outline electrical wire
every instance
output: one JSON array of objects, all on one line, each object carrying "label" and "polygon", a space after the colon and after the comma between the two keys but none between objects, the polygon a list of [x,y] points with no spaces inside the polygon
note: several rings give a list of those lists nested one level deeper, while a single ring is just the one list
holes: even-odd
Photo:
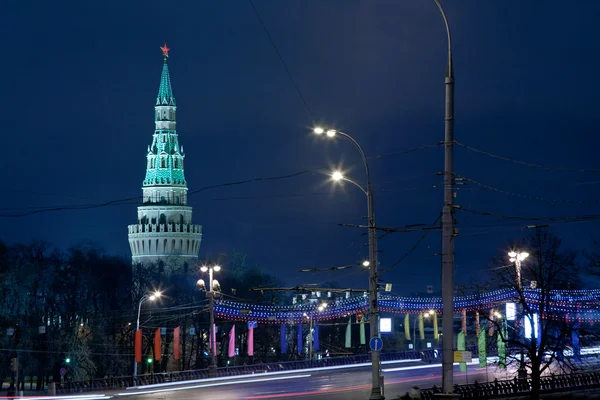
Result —
[{"label": "electrical wire", "polygon": [[600,215],[591,215],[569,216],[545,217],[529,217],[510,215],[506,215],[499,213],[490,212],[477,210],[456,205],[453,207],[458,210],[480,215],[488,216],[492,216],[504,219],[520,220],[525,221],[570,222],[578,222],[593,221],[600,220]]},{"label": "electrical wire", "polygon": [[533,167],[551,171],[583,172],[588,173],[600,173],[600,170],[585,169],[577,168],[569,168],[563,167],[547,166],[539,164],[527,162],[511,158],[498,155],[474,148],[466,145],[456,141],[453,143],[471,151],[493,158],[511,162],[523,165],[530,167]]},{"label": "electrical wire", "polygon": [[420,244],[429,234],[429,233],[433,231],[442,215],[441,212],[431,225],[429,229],[425,231],[425,232],[413,245],[403,256],[394,263],[388,267],[382,270],[378,273],[384,273],[390,271],[398,265],[405,259],[414,251],[417,249]]},{"label": "electrical wire", "polygon": [[493,191],[507,195],[526,199],[535,200],[546,202],[552,204],[600,204],[600,201],[576,200],[559,200],[547,199],[542,197],[525,195],[517,193],[507,191],[491,186],[463,176],[456,176],[468,182],[472,183],[488,190]]},{"label": "electrical wire", "polygon": [[[100,208],[109,206],[139,204],[134,202],[143,200],[142,196],[134,196],[125,198],[112,200],[100,203],[80,205],[68,205],[40,208],[35,210],[11,213],[0,213],[0,218],[9,218],[22,217],[49,212],[75,210],[83,210]],[[293,173],[282,175],[259,177],[213,185],[209,185],[189,192],[187,197],[212,189],[242,185],[252,183],[266,181],[273,181],[294,178],[308,173],[317,172],[321,172],[328,169],[327,165],[314,168],[309,168]],[[385,154],[380,157],[406,154],[406,153],[431,147],[434,145],[427,145],[401,152]],[[379,156],[373,156],[374,159]]]},{"label": "electrical wire", "polygon": [[307,103],[307,102],[284,60],[282,55],[274,41],[261,16],[254,4],[252,0],[248,0],[262,28],[270,42],[286,72],[288,76],[300,98],[306,110],[311,121],[314,121],[311,110]]}]

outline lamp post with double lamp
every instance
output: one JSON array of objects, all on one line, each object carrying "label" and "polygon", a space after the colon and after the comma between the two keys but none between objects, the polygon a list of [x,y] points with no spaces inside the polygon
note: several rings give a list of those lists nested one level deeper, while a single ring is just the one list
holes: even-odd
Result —
[{"label": "lamp post with double lamp", "polygon": [[[325,134],[328,138],[333,138],[338,135],[350,140],[361,155],[366,173],[367,185],[366,189],[354,181],[343,176],[340,171],[335,171],[331,176],[334,181],[346,181],[351,183],[358,187],[367,196],[368,208],[368,224],[369,264],[370,322],[370,338],[379,337],[379,320],[377,299],[378,295],[377,290],[377,270],[378,266],[377,255],[377,243],[375,218],[373,192],[372,188],[368,161],[361,146],[353,137],[346,133],[333,129],[325,129],[321,127],[315,127],[313,131],[316,135],[321,135]],[[372,369],[372,386],[370,400],[379,400],[384,399],[382,392],[382,383],[380,380],[380,356],[379,351],[371,351]]]},{"label": "lamp post with double lamp", "polygon": [[[141,308],[143,303],[148,300],[150,301],[154,301],[159,298],[161,297],[162,293],[159,291],[155,291],[155,292],[151,294],[147,294],[143,295],[138,304],[138,308],[136,328],[136,332],[139,331],[140,327],[140,322]],[[137,365],[138,363],[134,356],[134,367],[133,372],[134,384],[135,384],[137,373]]]},{"label": "lamp post with double lamp", "polygon": [[218,265],[208,266],[204,265],[199,269],[203,272],[209,272],[209,286],[207,291],[206,286],[202,279],[198,279],[196,286],[201,289],[204,289],[209,299],[209,320],[210,318],[209,338],[210,348],[209,353],[211,357],[209,368],[209,377],[216,377],[217,373],[216,350],[216,343],[214,342],[216,338],[214,322],[214,293],[220,291],[220,286],[217,280],[213,279],[213,271],[218,272],[222,268]]},{"label": "lamp post with double lamp", "polygon": [[[305,312],[303,315],[305,318],[309,320],[309,360],[312,360],[313,348],[313,336],[314,316],[309,314]],[[324,311],[327,306],[327,302],[324,302],[318,306],[317,310],[320,312]]]},{"label": "lamp post with double lamp", "polygon": [[[418,319],[419,314],[417,314],[417,318],[414,319],[413,324],[413,350],[416,350],[416,324],[419,318]],[[435,315],[435,311],[434,310],[430,310],[424,313],[423,314],[423,318],[428,318],[431,316]]]},{"label": "lamp post with double lamp", "polygon": [[[524,297],[522,291],[522,275],[521,271],[522,263],[529,255],[527,252],[513,251],[508,252],[509,261],[515,263],[515,274],[518,299],[518,312],[516,320],[518,324],[518,329],[516,333],[519,337],[524,337],[524,326],[523,305]],[[525,364],[523,351],[521,351],[520,362],[518,373],[519,379],[526,379],[527,375]]]}]

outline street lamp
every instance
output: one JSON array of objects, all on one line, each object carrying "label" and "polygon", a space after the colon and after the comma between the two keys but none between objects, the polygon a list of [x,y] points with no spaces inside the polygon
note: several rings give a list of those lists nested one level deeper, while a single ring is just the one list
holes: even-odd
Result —
[{"label": "street lamp", "polygon": [[[377,299],[378,295],[377,290],[378,286],[377,281],[378,274],[377,273],[378,264],[377,259],[377,240],[375,218],[373,193],[369,168],[368,161],[360,144],[351,136],[344,132],[333,129],[326,129],[322,127],[314,127],[313,132],[318,135],[325,134],[327,137],[332,138],[338,135],[350,140],[359,152],[362,158],[365,170],[367,182],[367,186],[366,190],[360,185],[354,181],[345,177],[341,171],[334,171],[331,176],[334,181],[346,181],[351,183],[358,187],[367,196],[368,206],[368,221],[369,255],[368,264],[370,273],[369,276],[370,310],[370,338],[379,337],[379,320]],[[378,400],[383,399],[380,377],[380,356],[379,351],[371,351],[372,371],[372,386],[370,400]],[[367,266],[364,262],[362,266]]]},{"label": "street lamp", "polygon": [[210,319],[209,338],[210,348],[209,353],[211,356],[211,361],[209,367],[209,376],[214,378],[217,374],[216,349],[214,326],[214,293],[220,291],[220,283],[215,279],[213,279],[213,271],[217,272],[221,270],[221,266],[217,265],[210,266],[202,265],[200,269],[203,272],[209,272],[209,287],[206,291],[206,285],[202,279],[198,279],[196,286],[200,289],[204,289],[209,299],[209,311]]},{"label": "street lamp", "polygon": [[519,252],[511,251],[508,253],[509,261],[515,263],[516,275],[516,284],[519,291],[522,289],[521,266],[522,261],[526,259],[530,254],[526,252]]},{"label": "street lamp", "polygon": [[[309,320],[309,360],[312,360],[313,346],[313,315],[308,315],[306,312],[302,315]],[[317,307],[318,312],[320,312],[324,311],[327,306],[327,304],[328,303],[324,302]]]},{"label": "street lamp", "polygon": [[[518,315],[516,319],[519,323],[517,334],[522,337],[524,336],[524,326],[523,303],[524,297],[522,291],[522,285],[521,270],[522,262],[530,255],[527,252],[513,251],[508,252],[509,261],[515,263],[517,295],[519,296],[518,307]],[[518,373],[520,379],[525,379],[527,375],[526,371],[523,351],[521,351],[521,361],[519,366]]]},{"label": "street lamp", "polygon": [[[154,293],[148,294],[143,295],[138,304],[138,310],[136,328],[136,332],[139,331],[140,321],[141,308],[144,301],[148,300],[150,301],[154,301],[159,298],[161,297],[162,293],[159,291],[155,291]],[[134,384],[136,379],[137,373],[137,361],[134,356],[134,368],[133,372]]]}]

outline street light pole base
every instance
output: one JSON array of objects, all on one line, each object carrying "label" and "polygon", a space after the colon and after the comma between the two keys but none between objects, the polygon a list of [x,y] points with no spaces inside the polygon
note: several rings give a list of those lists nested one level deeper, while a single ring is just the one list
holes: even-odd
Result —
[{"label": "street light pole base", "polygon": [[385,398],[381,393],[380,391],[376,389],[372,389],[371,396],[370,394],[369,400],[384,400]]},{"label": "street light pole base", "polygon": [[216,365],[212,365],[211,363],[208,368],[208,374],[210,378],[218,377],[217,376],[217,369]]}]

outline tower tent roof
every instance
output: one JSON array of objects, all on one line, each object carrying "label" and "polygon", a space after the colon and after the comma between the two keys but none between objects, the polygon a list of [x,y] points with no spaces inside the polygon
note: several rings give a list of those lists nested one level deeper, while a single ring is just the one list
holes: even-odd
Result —
[{"label": "tower tent roof", "polygon": [[163,52],[163,56],[164,60],[158,94],[156,102],[156,106],[162,105],[176,106],[175,98],[172,92],[170,77],[168,66],[168,52],[170,49],[165,45],[161,49]]}]

